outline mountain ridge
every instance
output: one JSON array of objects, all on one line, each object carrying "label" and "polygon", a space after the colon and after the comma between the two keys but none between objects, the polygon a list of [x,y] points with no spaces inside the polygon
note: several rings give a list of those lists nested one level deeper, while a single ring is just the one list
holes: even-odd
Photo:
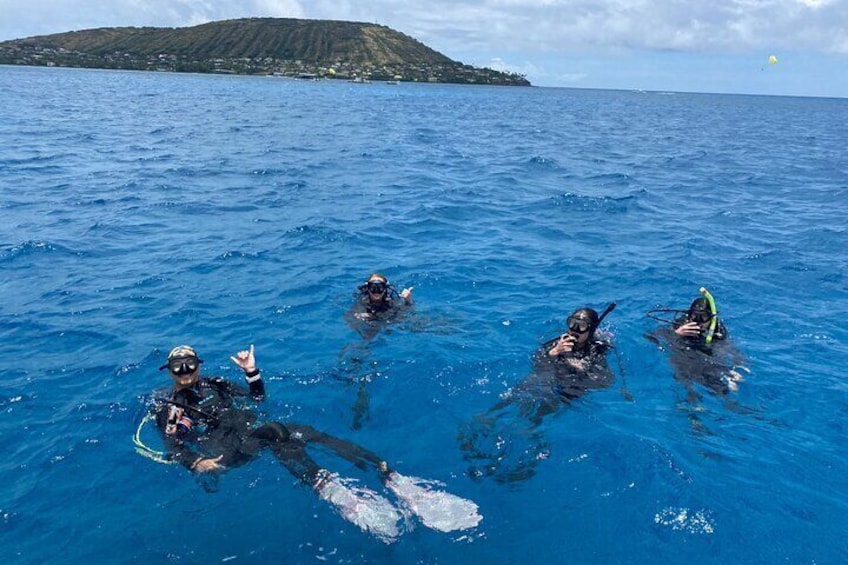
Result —
[{"label": "mountain ridge", "polygon": [[66,32],[0,42],[0,64],[18,64],[206,72],[225,72],[241,74],[271,74],[310,75],[337,78],[348,77],[436,82],[530,85],[522,75],[478,68],[455,61],[409,36],[382,25],[360,22],[282,18],[245,18],[212,22],[184,28],[133,27],[109,27]]}]

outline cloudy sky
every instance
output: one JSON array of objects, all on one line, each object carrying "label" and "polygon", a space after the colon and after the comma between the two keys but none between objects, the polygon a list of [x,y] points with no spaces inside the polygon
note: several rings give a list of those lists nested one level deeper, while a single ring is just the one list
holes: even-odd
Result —
[{"label": "cloudy sky", "polygon": [[[144,26],[183,27],[223,19],[266,16],[375,22],[406,33],[455,60],[470,64],[523,73],[534,85],[544,86],[848,97],[848,0],[342,0],[0,0],[0,40],[106,26]],[[778,64],[769,65],[769,55],[777,56]]]}]

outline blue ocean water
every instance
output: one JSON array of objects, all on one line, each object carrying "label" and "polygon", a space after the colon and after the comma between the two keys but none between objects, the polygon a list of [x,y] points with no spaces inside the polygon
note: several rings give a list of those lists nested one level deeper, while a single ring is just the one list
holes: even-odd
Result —
[{"label": "blue ocean water", "polygon": [[[848,330],[848,100],[557,89],[294,81],[272,78],[0,67],[0,380],[0,560],[4,563],[150,562],[413,563],[839,563],[848,560],[848,465],[846,461]],[[266,455],[221,477],[217,492],[207,494],[185,469],[137,456],[131,440],[152,392],[168,386],[168,376],[156,370],[172,345],[192,343],[206,361],[203,373],[240,378],[228,355],[253,343],[271,395],[262,408],[265,418],[306,423],[374,450],[406,474],[442,481],[447,490],[477,502],[484,519],[476,530],[445,534],[413,523],[396,543],[386,544],[346,522]],[[616,383],[548,416],[537,430],[546,444],[532,477],[511,483],[470,476],[457,431],[527,376],[536,346],[561,332],[568,312],[585,304],[600,309],[614,299],[619,305],[605,323],[617,343]],[[664,354],[643,337],[658,325],[643,314],[656,306],[685,308],[703,284],[713,292],[735,345],[746,355],[751,372],[731,399],[700,391],[701,400],[691,401]],[[354,288],[376,269],[400,287],[414,285],[415,317],[365,342],[342,321]],[[366,381],[368,416],[359,430],[351,426],[359,379]],[[342,474],[354,473],[348,464],[329,462]]]}]

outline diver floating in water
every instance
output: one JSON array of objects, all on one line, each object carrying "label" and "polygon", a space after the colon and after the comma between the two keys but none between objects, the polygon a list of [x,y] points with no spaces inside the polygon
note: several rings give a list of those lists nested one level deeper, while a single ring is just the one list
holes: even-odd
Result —
[{"label": "diver floating in water", "polygon": [[151,416],[163,434],[166,453],[160,453],[144,445],[140,439],[141,429],[148,417],[141,423],[134,439],[139,452],[160,462],[179,463],[196,474],[215,477],[228,469],[246,464],[258,456],[262,450],[268,449],[292,475],[316,491],[319,497],[332,505],[344,518],[386,542],[394,541],[400,534],[405,514],[381,494],[320,467],[307,453],[308,444],[320,444],[361,469],[374,468],[386,488],[396,496],[403,510],[418,517],[426,526],[442,531],[474,528],[482,519],[474,503],[438,489],[435,482],[401,475],[375,454],[357,445],[323,433],[309,426],[281,422],[259,423],[256,415],[248,406],[253,402],[261,402],[265,396],[265,386],[256,365],[253,346],[230,359],[245,372],[247,389],[221,378],[200,377],[200,366],[203,362],[192,347],[183,345],[173,348],[161,370],[168,369],[174,385],[169,397],[157,399]]},{"label": "diver floating in water", "polygon": [[496,480],[507,482],[526,479],[533,475],[537,461],[546,457],[547,447],[537,430],[544,417],[573,402],[589,391],[609,387],[615,378],[607,362],[607,354],[612,347],[609,336],[597,330],[600,324],[617,304],[611,303],[600,316],[593,308],[581,308],[573,312],[567,319],[568,330],[560,336],[541,345],[533,357],[533,371],[527,378],[508,392],[506,398],[460,430],[459,441],[466,458],[473,461],[480,460],[481,464],[469,469],[472,476],[493,475]]},{"label": "diver floating in water", "polygon": [[385,324],[396,320],[412,306],[414,302],[412,296],[413,287],[408,287],[399,292],[390,284],[385,276],[379,273],[371,273],[366,282],[358,287],[354,304],[346,314],[345,318],[349,325],[367,340],[373,338]]},{"label": "diver floating in water", "polygon": [[370,275],[366,282],[357,287],[354,303],[345,315],[345,320],[350,327],[359,333],[363,340],[363,344],[349,345],[343,349],[340,357],[349,357],[354,374],[350,381],[357,385],[357,396],[353,408],[353,416],[352,428],[356,430],[361,428],[367,416],[370,401],[366,385],[370,378],[371,370],[363,371],[368,353],[365,347],[386,325],[401,321],[410,310],[413,304],[412,291],[414,287],[408,287],[399,292],[390,284],[385,276],[375,272]]},{"label": "diver floating in water", "polygon": [[744,379],[740,371],[750,372],[743,364],[745,359],[729,340],[727,328],[719,316],[713,295],[704,287],[699,290],[703,296],[696,298],[687,310],[660,308],[651,310],[646,314],[649,318],[668,324],[646,335],[648,339],[659,345],[661,350],[668,350],[676,379],[685,384],[687,388],[689,400],[695,400],[699,398],[691,383],[696,383],[719,395],[725,395],[738,390],[738,383]]}]

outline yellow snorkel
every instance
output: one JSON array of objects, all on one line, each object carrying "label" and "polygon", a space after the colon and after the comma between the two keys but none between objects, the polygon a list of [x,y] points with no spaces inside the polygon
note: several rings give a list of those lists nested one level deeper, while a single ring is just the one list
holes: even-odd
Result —
[{"label": "yellow snorkel", "polygon": [[700,292],[706,299],[710,307],[711,317],[710,323],[706,334],[705,341],[706,344],[711,344],[717,324],[717,312],[714,299],[712,295],[705,287],[701,287]]}]

